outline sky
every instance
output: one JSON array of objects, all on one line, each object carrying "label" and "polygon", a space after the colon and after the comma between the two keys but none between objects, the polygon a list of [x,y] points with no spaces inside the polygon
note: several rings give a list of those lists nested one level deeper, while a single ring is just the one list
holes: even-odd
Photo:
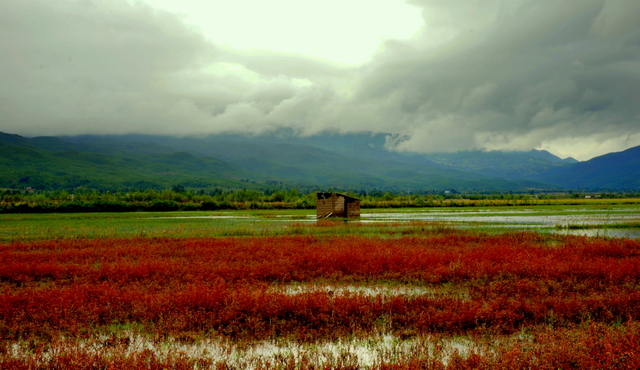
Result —
[{"label": "sky", "polygon": [[299,135],[369,132],[386,133],[388,150],[416,152],[451,152],[461,150],[547,150],[558,156],[582,160],[640,145],[640,1],[634,0],[375,0],[236,0],[232,1],[210,0],[0,0],[0,131],[27,136],[136,133],[183,136],[198,136],[221,133],[265,134],[287,128]]}]

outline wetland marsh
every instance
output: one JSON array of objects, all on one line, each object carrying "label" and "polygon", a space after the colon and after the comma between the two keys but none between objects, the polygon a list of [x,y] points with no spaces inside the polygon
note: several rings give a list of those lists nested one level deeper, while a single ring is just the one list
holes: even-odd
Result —
[{"label": "wetland marsh", "polygon": [[[562,368],[569,364],[585,368],[613,367],[628,369],[640,367],[640,240],[636,239],[639,205],[619,205],[603,207],[572,206],[410,209],[367,209],[358,221],[316,220],[312,212],[304,210],[0,215],[0,367],[24,369],[70,368],[288,369],[357,369]],[[597,231],[599,237],[564,234]],[[623,238],[614,237],[609,231],[632,232]]]},{"label": "wetland marsh", "polygon": [[[313,210],[239,210],[227,211],[90,213],[14,214],[0,214],[0,241],[49,239],[64,238],[141,237],[159,237],[163,236],[180,237],[271,235],[287,234],[302,229],[304,225],[317,222]],[[508,230],[591,236],[640,238],[640,204],[617,204],[613,205],[574,205],[491,207],[444,207],[432,208],[364,209],[359,220],[347,221],[349,225],[373,224],[378,227],[366,227],[367,232],[375,233],[375,229],[391,229],[397,226],[401,228],[416,222],[433,223],[448,227],[496,232]],[[353,227],[353,232],[365,230]],[[346,228],[340,228],[336,231],[344,232]]]}]

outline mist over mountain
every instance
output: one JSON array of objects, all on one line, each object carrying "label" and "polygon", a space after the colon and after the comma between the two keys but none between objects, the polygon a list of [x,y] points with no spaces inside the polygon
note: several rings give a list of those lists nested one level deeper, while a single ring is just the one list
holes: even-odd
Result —
[{"label": "mist over mountain", "polygon": [[0,188],[70,189],[79,187],[118,190],[153,188],[160,189],[180,185],[191,189],[224,188],[252,188],[297,187],[311,191],[331,188],[339,190],[378,190],[402,192],[458,190],[463,191],[516,191],[574,189],[631,190],[640,188],[640,147],[579,162],[571,158],[562,159],[546,151],[467,151],[427,154],[389,151],[386,146],[388,135],[367,133],[341,135],[330,132],[302,138],[287,131],[258,136],[224,135],[179,138],[167,136],[137,135],[90,135],[67,137],[39,137],[29,138],[0,132]]}]

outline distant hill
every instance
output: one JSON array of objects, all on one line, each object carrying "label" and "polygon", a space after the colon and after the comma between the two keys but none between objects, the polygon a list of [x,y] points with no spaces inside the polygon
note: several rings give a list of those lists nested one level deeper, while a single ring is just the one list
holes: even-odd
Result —
[{"label": "distant hill", "polygon": [[0,133],[0,188],[21,188],[28,187],[50,189],[83,187],[110,190],[152,188],[161,189],[179,185],[192,189],[223,188],[252,188],[297,187],[302,189],[373,190],[403,192],[455,190],[462,191],[523,191],[531,189],[639,189],[638,148],[595,158],[587,162],[559,158],[546,151],[508,152],[469,151],[427,154],[390,152],[385,149],[385,135],[365,133],[344,135],[324,134],[301,138],[285,131],[274,134],[252,137],[236,135],[221,135],[181,138],[146,135],[47,137],[26,138],[18,135]]},{"label": "distant hill", "polygon": [[552,168],[564,167],[576,160],[563,160],[546,151],[532,150],[531,151],[521,152],[514,151],[510,152],[494,151],[464,151],[452,153],[440,153],[425,155],[425,157],[436,163],[453,168],[474,173],[479,173],[489,176],[502,178],[510,180],[537,180],[541,174],[545,174]]},{"label": "distant hill", "polygon": [[606,154],[587,161],[573,164],[561,170],[552,170],[541,179],[565,188],[576,189],[621,190],[636,190],[640,189],[640,145],[624,151]]},{"label": "distant hill", "polygon": [[[144,146],[152,144],[181,151],[186,151],[198,156],[217,158],[251,173],[256,177],[297,186],[349,189],[374,189],[400,191],[411,191],[435,189],[515,190],[524,189],[520,184],[477,174],[473,174],[438,165],[424,158],[389,152],[381,148],[370,148],[365,144],[370,138],[380,143],[380,137],[365,135],[321,135],[309,138],[300,138],[295,136],[275,135],[248,137],[236,135],[219,135],[202,138],[178,138],[134,135],[101,137],[89,136],[64,138],[78,144],[89,144],[95,147],[108,148],[122,147],[127,142],[137,142]],[[376,155],[359,150],[358,145],[374,150]]]}]

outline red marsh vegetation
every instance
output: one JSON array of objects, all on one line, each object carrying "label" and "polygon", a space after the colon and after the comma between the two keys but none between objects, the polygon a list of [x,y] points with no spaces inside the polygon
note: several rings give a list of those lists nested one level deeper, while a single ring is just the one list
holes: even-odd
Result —
[{"label": "red marsh vegetation", "polygon": [[[640,241],[519,233],[495,235],[449,230],[431,235],[398,237],[334,236],[307,235],[259,237],[56,240],[0,244],[0,368],[167,368],[226,368],[216,356],[190,355],[179,351],[162,355],[152,345],[132,345],[133,341],[201,344],[213,338],[240,347],[261,341],[287,341],[301,344],[389,335],[412,348],[408,356],[382,355],[366,367],[379,369],[436,368],[551,368],[637,368],[640,364]],[[288,354],[269,360],[254,360],[251,368],[358,368],[363,364],[347,354],[315,363],[301,354]],[[476,345],[461,352],[433,344],[445,337],[474,338]]]}]

